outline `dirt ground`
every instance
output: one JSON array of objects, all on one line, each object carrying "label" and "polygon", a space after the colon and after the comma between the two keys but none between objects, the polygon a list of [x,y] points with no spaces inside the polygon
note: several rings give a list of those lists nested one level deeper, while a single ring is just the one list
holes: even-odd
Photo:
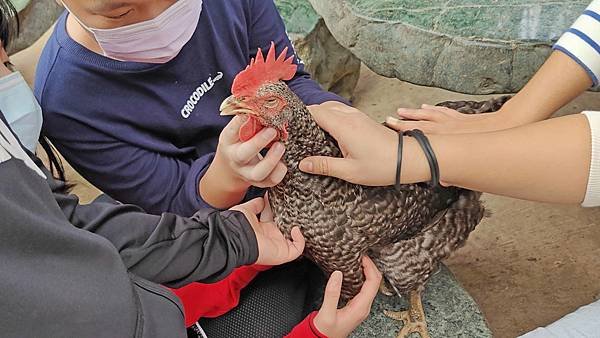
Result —
[{"label": "dirt ground", "polygon": [[[485,220],[472,235],[466,247],[457,252],[448,262],[451,269],[480,305],[496,337],[514,337],[537,327],[546,325],[581,306],[600,298],[600,209],[589,209],[532,203],[487,195],[485,199],[489,209],[493,211],[493,216]],[[414,86],[397,80],[383,78],[364,68],[356,93],[355,105],[381,122],[398,107],[416,107],[423,103],[436,103],[447,100],[480,99],[487,98],[462,95],[442,90]],[[600,110],[600,94],[588,93],[564,109],[560,114],[575,113],[586,109]],[[77,184],[75,191],[84,203],[97,196],[98,191],[69,169],[68,180]],[[26,52],[13,60],[17,65],[30,64],[36,61],[37,54]],[[24,74],[30,81],[33,77],[34,69],[26,67]]]}]

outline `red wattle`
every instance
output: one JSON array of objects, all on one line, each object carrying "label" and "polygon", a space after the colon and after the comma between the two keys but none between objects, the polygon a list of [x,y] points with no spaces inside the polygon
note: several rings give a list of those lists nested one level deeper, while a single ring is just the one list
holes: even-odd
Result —
[{"label": "red wattle", "polygon": [[255,136],[258,132],[264,128],[264,127],[257,119],[252,116],[248,116],[248,118],[241,127],[239,131],[239,137],[242,142],[246,142]]},{"label": "red wattle", "polygon": [[289,135],[287,129],[288,125],[289,124],[285,123],[280,133],[280,140],[282,141],[286,141],[288,139]]}]

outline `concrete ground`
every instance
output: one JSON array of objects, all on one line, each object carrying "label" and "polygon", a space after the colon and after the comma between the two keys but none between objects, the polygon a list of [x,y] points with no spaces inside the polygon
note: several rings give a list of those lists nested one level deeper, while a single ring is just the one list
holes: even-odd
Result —
[{"label": "concrete ground", "polygon": [[[467,245],[455,254],[448,262],[449,267],[481,306],[496,337],[514,337],[531,329],[548,324],[581,306],[600,298],[600,209],[587,209],[534,203],[487,195],[484,199],[494,216],[485,220],[472,235]],[[416,107],[423,103],[436,103],[447,100],[484,99],[488,97],[474,97],[441,90],[415,86],[393,79],[385,79],[364,68],[356,93],[355,105],[381,122],[385,116],[393,114],[397,107]],[[80,196],[83,202],[90,202],[99,192],[72,170],[68,168],[68,179],[76,185],[74,192]],[[587,93],[559,113],[576,113],[585,109],[600,110],[600,94]],[[25,78],[32,80],[34,72],[30,65],[36,63],[41,43],[13,58],[14,63],[24,69]]]}]

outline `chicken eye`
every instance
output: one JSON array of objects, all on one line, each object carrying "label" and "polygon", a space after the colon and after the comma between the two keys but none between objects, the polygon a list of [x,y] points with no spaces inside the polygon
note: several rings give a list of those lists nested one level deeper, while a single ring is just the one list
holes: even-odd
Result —
[{"label": "chicken eye", "polygon": [[266,101],[265,100],[264,107],[266,108],[273,109],[271,108],[276,108],[278,105],[278,100],[276,99],[270,99]]}]

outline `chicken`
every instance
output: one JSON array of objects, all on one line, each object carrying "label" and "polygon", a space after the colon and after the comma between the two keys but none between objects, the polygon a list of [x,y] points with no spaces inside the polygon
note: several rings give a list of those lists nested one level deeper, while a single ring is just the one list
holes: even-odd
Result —
[{"label": "chicken", "polygon": [[397,295],[410,295],[410,309],[401,313],[386,313],[391,317],[405,322],[398,337],[405,337],[415,331],[428,338],[424,314],[420,296],[426,282],[437,268],[440,261],[464,244],[469,234],[484,216],[484,208],[479,198],[480,193],[458,188],[432,188],[425,184],[403,185],[399,191],[392,187],[369,187],[352,184],[335,178],[309,175],[298,170],[298,162],[306,157],[316,155],[341,157],[342,153],[334,139],[318,126],[303,103],[288,87],[284,81],[292,79],[297,68],[285,50],[277,57],[273,44],[265,59],[260,49],[248,67],[237,75],[232,86],[232,94],[221,106],[222,115],[244,114],[247,118],[240,130],[240,139],[245,142],[266,126],[277,129],[279,139],[287,148],[283,160],[290,170],[282,182],[269,190],[270,201],[277,223],[283,232],[289,235],[292,227],[299,225],[306,239],[305,255],[312,260],[328,274],[336,270],[343,271],[342,299],[347,301],[358,293],[364,281],[361,265],[361,257],[366,254],[372,258]]}]

